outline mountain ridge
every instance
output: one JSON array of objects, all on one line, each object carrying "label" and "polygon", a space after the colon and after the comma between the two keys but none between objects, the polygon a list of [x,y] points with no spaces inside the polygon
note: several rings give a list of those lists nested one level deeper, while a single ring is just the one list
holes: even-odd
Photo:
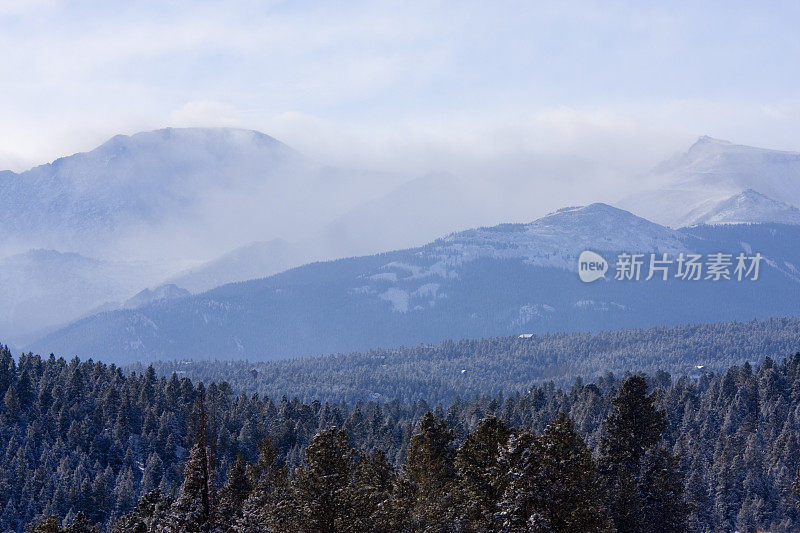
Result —
[{"label": "mountain ridge", "polygon": [[616,205],[658,223],[675,228],[707,222],[706,214],[739,195],[752,191],[785,206],[777,212],[762,211],[751,214],[742,209],[735,217],[720,223],[730,223],[738,217],[746,221],[752,219],[762,222],[797,222],[792,210],[800,207],[800,152],[774,150],[743,145],[703,136],[686,151],[666,160],[655,167],[649,177],[649,181],[659,184],[654,187],[623,198]]},{"label": "mountain ridge", "polygon": [[[132,311],[117,311],[87,318],[35,342],[33,349],[124,361],[185,358],[204,358],[265,360],[457,339],[537,332],[588,331],[710,321],[745,320],[792,314],[799,304],[800,227],[774,224],[703,226],[675,231],[602,203],[551,214],[529,224],[512,224],[459,232],[417,248],[308,264],[262,279],[228,284],[194,296],[152,303]],[[577,254],[584,248],[602,251],[613,264],[613,252],[664,253],[694,252],[762,253],[766,258],[758,282],[688,282],[679,280],[640,282],[615,281],[611,275],[593,284],[580,283],[575,271]]]}]

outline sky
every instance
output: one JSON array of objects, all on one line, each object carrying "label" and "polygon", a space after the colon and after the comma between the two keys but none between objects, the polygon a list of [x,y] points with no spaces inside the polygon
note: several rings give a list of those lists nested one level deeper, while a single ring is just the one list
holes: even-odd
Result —
[{"label": "sky", "polygon": [[0,0],[0,167],[17,171],[96,146],[113,135],[172,126],[232,126],[261,130],[319,160],[336,164],[412,173],[451,172],[462,175],[494,171],[524,173],[545,161],[581,161],[631,177],[707,134],[739,143],[800,151],[800,4],[793,2],[402,2],[110,1]]}]

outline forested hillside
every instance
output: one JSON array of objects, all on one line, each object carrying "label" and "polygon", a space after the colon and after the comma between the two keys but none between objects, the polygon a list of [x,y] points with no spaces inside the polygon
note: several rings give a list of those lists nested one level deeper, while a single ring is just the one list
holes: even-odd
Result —
[{"label": "forested hillside", "polygon": [[[728,367],[746,362],[761,362],[767,355],[779,360],[800,348],[800,318],[782,318],[770,320],[599,332],[594,334],[544,334],[528,338],[508,337],[455,342],[273,362],[219,361],[158,362],[153,364],[157,374],[169,377],[171,373],[207,382],[226,380],[235,390],[275,397],[285,394],[307,402],[314,401],[347,402],[396,399],[407,403],[422,399],[434,404],[448,405],[456,399],[528,390],[533,386],[551,380],[561,387],[569,387],[577,377],[592,380],[610,371],[615,373],[667,371],[674,375],[700,376],[704,372],[724,372]],[[127,368],[142,373],[146,367],[135,365]]]},{"label": "forested hillside", "polygon": [[[621,531],[681,531],[685,526],[697,531],[742,530],[796,531],[800,525],[792,488],[800,457],[800,354],[777,363],[770,358],[754,368],[747,363],[695,381],[658,372],[646,379],[608,375],[589,383],[579,380],[565,390],[548,383],[521,393],[457,401],[445,409],[424,403],[322,403],[235,393],[227,383],[196,383],[175,375],[159,378],[152,368],[128,376],[116,366],[27,355],[15,361],[6,349],[0,353],[0,482],[1,530],[16,531],[54,516],[38,530],[58,532],[60,519],[70,532],[91,530],[87,524],[119,531],[177,531],[173,517],[182,516],[188,531],[204,531],[217,522],[227,531],[263,531],[266,524],[278,531],[418,530],[447,523],[451,530],[605,531],[611,523]],[[588,527],[565,522],[567,515]]]}]

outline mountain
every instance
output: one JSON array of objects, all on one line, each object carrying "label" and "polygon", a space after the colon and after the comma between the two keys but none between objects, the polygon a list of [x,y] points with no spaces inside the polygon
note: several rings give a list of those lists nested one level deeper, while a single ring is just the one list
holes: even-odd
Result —
[{"label": "mountain", "polygon": [[0,314],[0,334],[5,341],[23,344],[37,331],[67,324],[96,309],[116,309],[140,290],[170,283],[199,292],[225,283],[269,275],[318,257],[274,238],[284,236],[303,241],[358,204],[386,194],[404,179],[383,173],[329,167],[310,160],[274,138],[256,131],[224,128],[169,128],[130,135],[117,135],[92,151],[67,156],[21,173],[0,171],[0,278],[4,307]]},{"label": "mountain", "polygon": [[144,289],[124,302],[120,307],[124,309],[136,309],[152,302],[175,299],[185,297],[191,294],[188,290],[179,287],[173,284],[166,284],[152,289]]},{"label": "mountain", "polygon": [[[491,193],[477,180],[469,180],[449,174],[431,174],[402,184],[383,197],[359,204],[327,225],[317,237],[314,247],[326,249],[334,252],[331,257],[372,254],[392,249],[400,249],[418,246],[438,237],[464,228],[492,222],[499,211],[496,205],[499,188]],[[503,200],[508,205],[508,197]]]},{"label": "mountain", "polygon": [[0,334],[3,338],[20,344],[42,330],[64,325],[88,313],[110,300],[127,299],[150,279],[165,275],[151,265],[140,263],[118,263],[88,258],[78,254],[39,249],[0,259]]},{"label": "mountain", "polygon": [[623,199],[616,205],[656,222],[672,227],[681,227],[704,223],[766,222],[797,223],[797,209],[800,205],[800,153],[771,150],[739,145],[705,136],[699,139],[688,151],[660,164],[645,181],[651,185],[644,190]]},{"label": "mountain", "polygon": [[[151,226],[195,207],[209,188],[225,189],[240,186],[255,172],[261,175],[299,159],[299,155],[281,143],[263,134],[236,130],[166,129],[127,136],[117,135],[93,151],[68,156],[19,174],[7,172],[0,176],[0,199],[13,208],[5,210],[0,241],[6,247],[20,242],[26,246],[43,246],[98,255],[114,240],[120,239],[131,226]],[[20,210],[36,213],[36,217],[18,217]]]},{"label": "mountain", "polygon": [[[729,226],[701,226],[675,231],[605,204],[594,204],[584,207],[566,208],[528,224],[508,224],[456,233],[421,247],[381,254],[308,264],[267,278],[226,285],[192,297],[155,302],[134,310],[120,310],[85,318],[34,343],[31,348],[46,353],[52,351],[116,361],[193,358],[265,360],[466,338],[561,331],[587,331],[794,315],[800,307],[800,226],[772,224]],[[617,252],[672,254],[690,251],[701,253],[760,253],[765,257],[758,280],[689,281],[678,279],[641,281],[614,280],[613,272],[593,284],[582,283],[576,274],[578,254],[586,249],[599,253],[614,267]]]},{"label": "mountain", "polygon": [[266,277],[300,265],[313,258],[313,251],[302,246],[289,243],[281,239],[275,239],[265,242],[254,242],[238,248],[198,267],[194,267],[171,278],[171,282],[194,293],[203,292],[218,286],[233,282]]},{"label": "mountain", "polygon": [[747,224],[771,222],[800,225],[800,210],[788,204],[774,200],[752,189],[747,190],[714,204],[706,210],[697,209],[689,213],[681,225],[714,224]]},{"label": "mountain", "polygon": [[391,175],[332,168],[313,162],[275,139],[257,131],[223,128],[169,128],[127,136],[119,134],[91,152],[72,155],[18,174],[7,171],[0,173],[0,201],[6,207],[0,215],[0,256],[33,248],[45,248],[102,258],[164,258],[207,261],[235,247],[277,236],[292,238],[308,235],[359,203],[386,193],[403,180]]}]

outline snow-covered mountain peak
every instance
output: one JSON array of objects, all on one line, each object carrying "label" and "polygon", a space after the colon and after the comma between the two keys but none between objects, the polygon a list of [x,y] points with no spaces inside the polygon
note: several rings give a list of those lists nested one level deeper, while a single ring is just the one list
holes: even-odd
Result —
[{"label": "snow-covered mountain peak", "polygon": [[584,206],[575,206],[558,209],[558,210],[532,222],[527,225],[533,225],[547,223],[549,222],[558,224],[571,223],[576,220],[582,220],[588,217],[600,217],[613,220],[620,219],[640,218],[625,210],[603,203],[594,203]]},{"label": "snow-covered mountain peak", "polygon": [[607,204],[597,203],[586,206],[565,208],[527,224],[504,224],[496,227],[474,229],[452,234],[437,243],[437,253],[455,255],[466,260],[487,256],[509,258],[523,258],[536,265],[574,269],[577,256],[584,250],[646,252],[674,252],[686,250],[683,236],[677,232]]},{"label": "snow-covered mountain peak", "polygon": [[795,207],[768,197],[752,189],[746,190],[721,201],[704,210],[697,210],[690,213],[683,225],[713,224],[733,224],[773,222],[778,223],[800,225],[800,211]]},{"label": "snow-covered mountain peak", "polygon": [[715,138],[707,135],[703,135],[698,138],[698,140],[690,147],[689,152],[711,147],[715,147],[730,146],[734,144],[731,141]]},{"label": "snow-covered mountain peak", "polygon": [[257,169],[260,164],[265,164],[269,167],[300,160],[301,156],[292,149],[274,138],[256,131],[230,128],[167,128],[130,135],[116,135],[93,150],[58,159],[50,164],[34,168],[30,173],[58,174],[60,179],[80,185],[107,184],[111,180],[125,182],[134,181],[142,184],[164,180],[164,172],[170,172],[174,180],[188,176],[195,177],[199,174],[214,174],[220,179],[227,177],[231,168],[246,163],[248,170]]},{"label": "snow-covered mountain peak", "polygon": [[218,150],[222,147],[229,149],[239,146],[241,150],[248,146],[258,148],[276,148],[291,153],[296,153],[293,149],[267,134],[254,130],[218,127],[212,128],[174,128],[170,127],[161,129],[136,133],[131,135],[116,135],[94,150],[101,152],[120,152],[140,148],[154,148],[161,150],[184,146],[202,147],[212,150]]},{"label": "snow-covered mountain peak", "polygon": [[[720,204],[748,190],[755,191],[774,201],[800,208],[800,153],[766,149],[740,145],[703,136],[688,151],[661,164],[653,172],[652,180],[661,184],[655,188],[622,199],[617,205],[659,223],[672,227],[686,226],[705,222],[704,216],[721,208]],[[757,200],[751,195],[746,195],[736,201],[737,218],[765,222],[782,222],[785,217],[785,208],[766,207],[763,198]],[[778,217],[771,219],[767,218],[771,212]],[[751,213],[745,212],[749,208],[755,210]],[[726,204],[725,209],[732,208]]]},{"label": "snow-covered mountain peak", "polygon": [[[0,172],[0,203],[9,208],[0,217],[0,257],[35,247],[72,251],[97,258],[161,258],[204,261],[238,246],[279,236],[293,240],[306,237],[365,200],[381,196],[405,179],[401,176],[325,166],[307,158],[270,136],[253,130],[225,128],[170,128],[114,137],[93,150],[68,156],[21,173]],[[38,216],[18,216],[22,209]],[[296,208],[300,197],[304,208]]]}]

